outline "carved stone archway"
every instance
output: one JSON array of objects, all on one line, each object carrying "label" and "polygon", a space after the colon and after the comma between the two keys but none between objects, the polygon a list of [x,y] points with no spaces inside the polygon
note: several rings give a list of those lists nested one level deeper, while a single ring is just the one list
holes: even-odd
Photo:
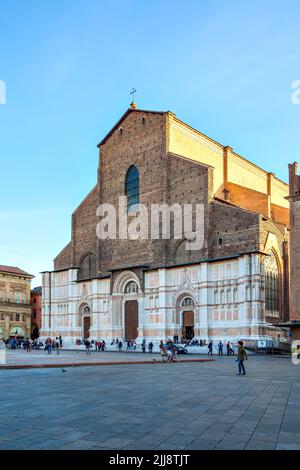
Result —
[{"label": "carved stone archway", "polygon": [[175,325],[175,332],[174,336],[178,336],[178,339],[182,338],[190,340],[194,337],[195,331],[196,310],[195,307],[196,304],[194,296],[189,292],[181,292],[176,300],[175,309],[175,316],[174,321]]},{"label": "carved stone archway", "polygon": [[[143,336],[143,323],[142,319],[143,305],[140,304],[143,300],[143,296],[141,289],[140,281],[137,275],[129,270],[122,272],[117,276],[113,285],[113,318],[114,324],[118,326],[120,334],[123,339],[135,339],[139,336]],[[128,336],[132,336],[132,338],[128,338]]]},{"label": "carved stone archway", "polygon": [[81,328],[82,338],[86,339],[90,337],[90,332],[92,325],[92,313],[90,305],[86,303],[80,305],[78,316],[79,321],[79,325],[77,325]]}]

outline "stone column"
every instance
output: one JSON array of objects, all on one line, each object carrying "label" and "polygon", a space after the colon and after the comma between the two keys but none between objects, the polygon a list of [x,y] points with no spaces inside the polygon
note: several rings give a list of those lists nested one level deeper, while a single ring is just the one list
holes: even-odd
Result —
[{"label": "stone column", "polygon": [[164,269],[159,269],[158,271],[159,281],[158,286],[159,284],[159,293],[158,306],[158,310],[161,320],[161,325],[164,332],[165,337],[167,336],[167,332],[166,313],[166,304],[167,300],[166,295],[166,270]]},{"label": "stone column", "polygon": [[210,278],[209,273],[210,267],[208,263],[202,263],[201,266],[200,282],[199,305],[200,303],[199,310],[199,339],[208,341],[208,313],[209,295],[209,291],[208,282]]}]

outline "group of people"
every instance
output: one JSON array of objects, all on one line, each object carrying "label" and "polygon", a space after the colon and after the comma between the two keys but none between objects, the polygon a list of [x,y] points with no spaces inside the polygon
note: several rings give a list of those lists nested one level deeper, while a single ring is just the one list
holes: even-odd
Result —
[{"label": "group of people", "polygon": [[[238,341],[236,354],[237,356],[236,362],[238,363],[238,375],[246,375],[244,361],[248,359],[246,351],[244,347],[243,341]],[[105,340],[93,340],[86,339],[85,341],[77,340],[75,344],[85,344],[87,356],[91,354],[91,349],[94,345],[95,351],[106,351],[106,344]],[[162,358],[168,357],[170,360],[176,356],[175,342],[170,339],[169,338],[165,344],[161,339],[159,347]],[[218,355],[222,357],[225,346],[227,355],[228,356],[235,356],[235,347],[233,342],[227,341],[225,344],[221,339],[217,345]],[[59,352],[59,341],[48,338],[46,342],[46,347],[48,351],[48,354],[51,354],[51,347]],[[142,352],[146,353],[147,348],[149,353],[152,353],[154,345],[151,341],[148,344],[144,338],[141,344]],[[137,345],[135,338],[126,342],[127,346],[125,351],[136,351]],[[123,343],[121,339],[117,338],[112,340],[110,344],[111,346],[115,345],[119,351],[123,351]],[[205,341],[193,339],[190,345],[193,346],[204,346],[206,345]],[[213,342],[212,340],[207,344],[208,351],[208,355],[213,356]],[[48,339],[51,343],[47,343]]]},{"label": "group of people", "polygon": [[62,347],[63,343],[62,342],[62,337],[60,336],[53,339],[52,339],[49,337],[47,338],[45,342],[45,346],[44,350],[48,352],[47,353],[48,355],[52,354],[52,351],[56,351],[57,354],[59,354],[59,351]]},{"label": "group of people", "polygon": [[15,337],[7,339],[6,340],[3,336],[2,341],[2,342],[5,346],[8,350],[8,348],[12,350],[21,349],[32,348],[34,343],[37,343],[32,341],[28,338],[19,338]]},{"label": "group of people", "polygon": [[133,339],[129,340],[127,342],[127,347],[126,349],[130,351],[131,350],[135,351],[137,347],[137,344],[135,340]]},{"label": "group of people", "polygon": [[[230,356],[235,354],[234,350],[234,346],[233,342],[227,341],[226,346],[227,356]],[[224,344],[221,340],[220,340],[218,344],[218,354],[219,356],[223,356]],[[210,341],[207,346],[208,348],[208,355],[212,355],[213,353],[213,341]]]},{"label": "group of people", "polygon": [[[150,341],[147,346],[146,338],[142,340],[141,346],[142,352],[146,353],[147,348],[149,353],[152,353],[153,351],[154,344]],[[136,351],[137,347],[137,344],[134,338],[130,340],[128,340],[126,344],[127,344],[126,351]],[[122,341],[117,338],[111,342],[111,345],[116,344],[117,347],[120,353],[123,349],[123,345]]]},{"label": "group of people", "polygon": [[[245,370],[244,361],[248,359],[248,358],[244,345],[243,341],[239,340],[237,344],[237,351],[236,353],[237,357],[236,361],[238,365],[238,374],[236,375],[244,375],[246,374]],[[228,341],[226,344],[227,356],[235,355],[234,345],[233,342]],[[218,354],[219,356],[223,356],[224,343],[220,340],[218,344]],[[210,341],[208,345],[208,355],[212,356],[213,352],[213,341]]]},{"label": "group of people", "polygon": [[141,344],[143,354],[144,353],[146,353],[146,348],[148,348],[148,352],[151,353],[153,352],[153,348],[154,346],[152,342],[149,342],[148,347],[146,341],[144,338]]},{"label": "group of people", "polygon": [[6,349],[15,350],[22,349],[27,352],[31,352],[33,350],[40,350],[44,347],[45,351],[48,351],[48,354],[51,354],[52,350],[55,349],[57,350],[57,353],[59,353],[59,349],[62,348],[62,337],[60,336],[54,339],[48,338],[44,343],[38,339],[32,340],[28,338],[19,338],[15,337],[7,339],[2,338],[2,343]]},{"label": "group of people", "polygon": [[100,351],[104,352],[106,349],[106,344],[105,340],[97,340],[92,339],[91,342],[89,339],[85,339],[84,344],[86,348],[86,351],[87,355],[91,355],[91,348],[94,347],[95,349],[95,351]]}]

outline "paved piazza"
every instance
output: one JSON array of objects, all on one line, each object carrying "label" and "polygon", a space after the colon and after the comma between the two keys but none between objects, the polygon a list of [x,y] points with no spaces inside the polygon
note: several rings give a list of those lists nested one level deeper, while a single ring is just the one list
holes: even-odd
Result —
[{"label": "paved piazza", "polygon": [[292,365],[290,358],[257,357],[252,355],[247,362],[247,376],[236,376],[236,365],[232,357],[215,357],[215,362],[167,364],[130,364],[72,368],[63,373],[61,368],[16,370],[0,370],[0,449],[162,449],[166,450],[203,449],[300,449],[300,367]]},{"label": "paved piazza", "polygon": [[[124,351],[120,353],[116,351],[98,352],[91,350],[91,354],[87,355],[85,350],[78,350],[74,351],[70,350],[63,350],[58,354],[54,350],[50,356],[45,352],[41,350],[38,351],[34,350],[29,353],[22,350],[5,350],[5,356],[0,355],[0,368],[14,366],[18,367],[39,366],[45,365],[46,366],[61,365],[66,366],[70,365],[89,364],[102,363],[100,364],[147,362],[151,363],[157,361],[161,362],[161,358],[160,354],[131,352]],[[185,355],[179,355],[179,362],[190,361],[212,360],[205,354],[189,354]],[[3,359],[5,357],[5,362]]]}]

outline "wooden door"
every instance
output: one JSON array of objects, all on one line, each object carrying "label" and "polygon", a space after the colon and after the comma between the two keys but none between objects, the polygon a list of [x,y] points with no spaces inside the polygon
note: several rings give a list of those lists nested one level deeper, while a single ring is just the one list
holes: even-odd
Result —
[{"label": "wooden door", "polygon": [[127,301],[125,304],[125,340],[127,341],[132,339],[136,339],[138,335],[138,304],[137,300],[133,300],[131,301]]},{"label": "wooden door", "polygon": [[84,317],[84,339],[86,339],[90,337],[90,317]]},{"label": "wooden door", "polygon": [[183,337],[186,339],[192,339],[194,335],[194,312],[192,311],[185,311],[187,312],[183,312]]}]

